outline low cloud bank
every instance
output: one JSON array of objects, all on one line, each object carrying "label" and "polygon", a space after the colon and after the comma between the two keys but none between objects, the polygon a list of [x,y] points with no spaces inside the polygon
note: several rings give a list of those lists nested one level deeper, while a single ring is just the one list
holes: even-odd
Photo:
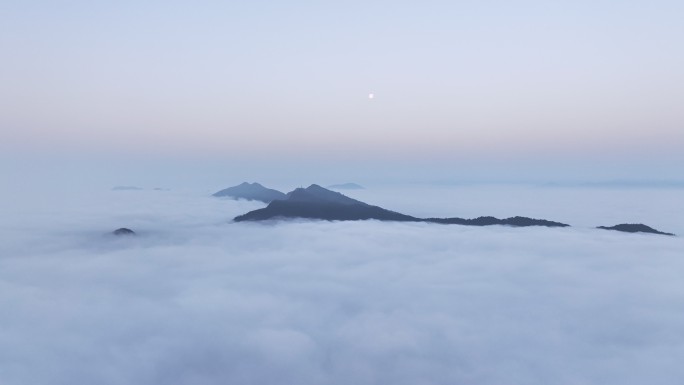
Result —
[{"label": "low cloud bank", "polygon": [[[144,191],[104,193],[99,197],[54,205],[52,211],[25,206],[2,220],[0,242],[0,381],[3,385],[34,384],[243,384],[266,383],[328,384],[645,384],[678,384],[684,376],[684,285],[680,282],[684,264],[684,240],[676,238],[572,228],[567,229],[445,226],[421,223],[342,222],[230,223],[230,217],[261,206],[254,202],[214,200],[201,194]],[[122,239],[105,235],[122,225],[134,229],[140,236]]]}]

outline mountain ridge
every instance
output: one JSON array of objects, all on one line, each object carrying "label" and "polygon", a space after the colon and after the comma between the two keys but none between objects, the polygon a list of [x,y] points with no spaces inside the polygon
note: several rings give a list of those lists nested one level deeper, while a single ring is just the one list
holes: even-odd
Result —
[{"label": "mountain ridge", "polygon": [[[377,220],[384,221],[415,222],[431,223],[448,225],[481,226],[502,225],[516,227],[540,226],[545,227],[569,227],[570,225],[556,221],[518,216],[500,219],[492,216],[482,216],[470,219],[455,217],[437,218],[439,217],[420,218],[379,207],[348,197],[341,193],[324,188],[317,184],[313,184],[305,188],[301,187],[295,189],[286,194],[281,193],[276,190],[268,189],[257,183],[250,184],[246,182],[236,187],[255,186],[260,189],[278,192],[279,199],[270,200],[265,208],[253,210],[232,219],[236,222],[293,219],[315,219],[333,221]],[[675,236],[671,233],[661,232],[643,224],[620,224],[610,227],[598,226],[597,229],[613,230],[631,233],[649,233],[662,235]]]},{"label": "mountain ridge", "polygon": [[313,184],[306,188],[298,188],[286,194],[286,198],[270,201],[267,207],[251,211],[233,218],[237,222],[296,218],[346,221],[375,219],[385,221],[420,222],[443,224],[453,224],[473,226],[506,225],[518,227],[536,226],[555,227],[568,227],[569,225],[558,222],[517,216],[503,219],[488,216],[472,219],[454,218],[419,218],[368,204],[348,197],[341,193],[329,190],[316,184]]}]

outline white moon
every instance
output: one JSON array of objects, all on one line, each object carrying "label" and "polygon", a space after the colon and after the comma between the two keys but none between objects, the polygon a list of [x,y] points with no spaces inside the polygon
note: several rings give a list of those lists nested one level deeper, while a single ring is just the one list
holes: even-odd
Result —
[{"label": "white moon", "polygon": [[369,93],[368,96],[369,99],[373,99],[374,97],[374,93]]}]

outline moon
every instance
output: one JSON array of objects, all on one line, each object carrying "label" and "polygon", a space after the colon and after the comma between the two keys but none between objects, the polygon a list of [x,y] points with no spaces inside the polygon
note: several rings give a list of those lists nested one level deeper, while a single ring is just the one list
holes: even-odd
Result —
[{"label": "moon", "polygon": [[374,93],[369,93],[368,95],[368,99],[372,99],[370,100],[374,99]]}]

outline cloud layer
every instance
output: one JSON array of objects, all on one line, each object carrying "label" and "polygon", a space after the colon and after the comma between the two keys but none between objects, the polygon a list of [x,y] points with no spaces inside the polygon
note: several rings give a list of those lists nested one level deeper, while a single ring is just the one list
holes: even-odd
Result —
[{"label": "cloud layer", "polygon": [[[258,207],[259,203],[214,199],[191,193],[146,191],[138,192],[108,192],[86,199],[19,206],[0,222],[0,382],[4,384],[227,384],[280,383],[317,384],[551,384],[677,384],[684,375],[684,287],[681,283],[684,243],[681,238],[606,232],[580,227],[566,229],[444,226],[420,223],[353,222],[229,223],[228,218]],[[123,225],[137,230],[140,237],[121,239],[103,234]]]}]

